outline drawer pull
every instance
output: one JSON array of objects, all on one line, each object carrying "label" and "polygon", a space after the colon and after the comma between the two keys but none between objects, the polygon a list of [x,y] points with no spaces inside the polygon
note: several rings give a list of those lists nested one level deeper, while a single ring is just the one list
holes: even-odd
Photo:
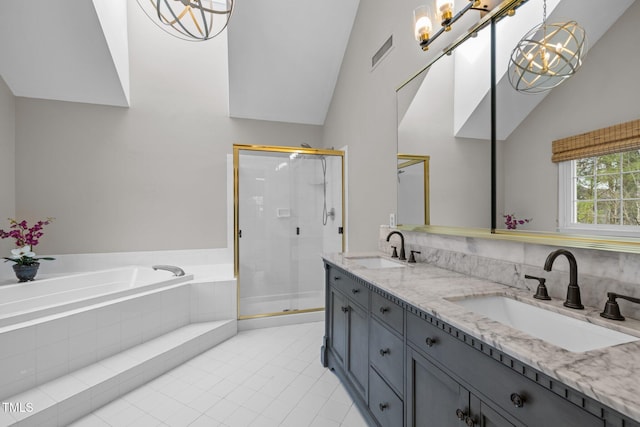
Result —
[{"label": "drawer pull", "polygon": [[341,310],[345,313],[347,313],[349,311],[350,307],[348,306],[345,306],[341,307]]},{"label": "drawer pull", "polygon": [[430,347],[432,347],[437,341],[437,339],[435,338],[427,337],[425,341],[427,346]]},{"label": "drawer pull", "polygon": [[391,310],[387,307],[380,307],[379,312],[380,310],[380,313],[384,314],[389,311]]},{"label": "drawer pull", "polygon": [[355,289],[351,289],[353,290],[351,291],[354,295],[359,293],[360,291],[360,289],[353,288]]},{"label": "drawer pull", "polygon": [[381,356],[385,356],[385,354],[390,354],[390,349],[388,348],[384,349],[380,349],[379,352]]},{"label": "drawer pull", "polygon": [[513,393],[509,396],[512,403],[513,403],[515,407],[520,408],[524,406],[525,398],[519,394],[517,393]]},{"label": "drawer pull", "polygon": [[337,276],[334,276],[334,281],[338,281],[341,280],[341,277]]},{"label": "drawer pull", "polygon": [[476,425],[476,423],[475,419],[471,418],[470,416],[466,416],[465,420],[464,420],[466,425],[469,427],[472,427]]},{"label": "drawer pull", "polygon": [[389,404],[387,403],[379,403],[379,407],[380,411],[383,411],[389,407]]}]

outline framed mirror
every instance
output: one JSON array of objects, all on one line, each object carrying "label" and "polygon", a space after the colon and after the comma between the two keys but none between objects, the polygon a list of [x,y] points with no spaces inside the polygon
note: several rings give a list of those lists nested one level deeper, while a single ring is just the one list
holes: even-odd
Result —
[{"label": "framed mirror", "polygon": [[[511,52],[525,31],[542,21],[542,2],[527,2],[513,18],[502,20],[496,24],[497,120],[496,124],[498,156],[496,182],[496,223],[499,232],[507,229],[523,231],[633,237],[640,236],[636,212],[640,207],[640,191],[636,183],[640,168],[634,158],[638,156],[638,149],[622,159],[617,153],[605,158],[581,157],[576,161],[552,162],[552,146],[554,141],[640,119],[640,86],[637,79],[640,56],[631,52],[637,52],[637,41],[640,37],[640,1],[622,0],[610,3],[605,7],[591,1],[562,0],[558,2],[547,1],[547,22],[565,22],[569,18],[578,22],[586,31],[589,49],[583,64],[574,75],[552,90],[536,95],[518,93],[509,83],[506,73]],[[588,138],[601,138],[607,131],[603,131]]]},{"label": "framed mirror", "polygon": [[[397,90],[398,134],[398,195],[397,216],[399,225],[408,226],[433,225],[447,227],[487,228],[490,222],[491,200],[488,196],[491,190],[490,110],[481,102],[490,93],[490,33],[488,28],[483,28],[449,55],[444,55],[404,84]],[[412,185],[409,189],[406,185],[408,169],[400,168],[407,152],[412,159],[429,158],[428,171],[423,186]],[[425,202],[424,215],[417,213],[417,200]],[[424,196],[422,189],[428,189],[428,195]],[[421,168],[414,166],[416,172]]]},{"label": "framed mirror", "polygon": [[[436,171],[440,162],[436,156],[431,155],[431,224],[464,227],[451,230],[429,227],[424,230],[449,234],[482,236],[563,246],[593,248],[626,252],[640,252],[640,238],[627,230],[618,233],[591,228],[566,230],[561,221],[571,217],[560,204],[577,205],[578,197],[564,197],[570,203],[560,203],[562,191],[576,196],[575,178],[563,179],[561,164],[551,161],[553,142],[599,129],[613,128],[617,125],[640,119],[640,87],[634,79],[640,57],[632,53],[639,29],[634,23],[640,22],[640,2],[635,0],[620,0],[603,8],[592,0],[549,0],[549,20],[571,17],[586,29],[590,49],[579,72],[558,87],[543,95],[527,95],[516,92],[510,85],[505,71],[512,51],[524,33],[542,21],[542,2],[523,2],[514,17],[496,20],[494,100],[496,122],[492,128],[490,113],[479,119],[487,128],[486,133],[495,132],[495,151],[485,165],[493,163],[492,184],[489,189],[483,188],[483,200],[492,202],[477,204],[488,212],[492,223],[489,235],[488,220],[476,225],[488,231],[466,229],[475,226],[466,221],[440,220],[440,215],[433,215],[442,199],[454,215],[461,206],[449,203],[451,195],[436,195],[433,189],[442,178]],[[438,61],[450,61],[451,56],[443,55],[398,89],[398,149],[406,152],[405,141],[416,144],[404,136],[406,115],[412,108],[424,83],[430,79]],[[411,150],[429,155],[428,135],[421,135],[423,151]],[[464,162],[452,161],[447,164],[452,170],[464,167]],[[483,109],[492,109],[490,97],[485,93]],[[490,12],[490,19],[505,16],[507,8],[498,13]],[[517,224],[515,230],[508,227],[506,214]],[[478,67],[476,80],[480,81],[484,68]],[[631,176],[639,175],[637,171],[621,170]],[[640,190],[630,197],[640,202]],[[591,188],[593,194],[598,194],[596,181]],[[456,50],[476,40],[468,39]],[[592,217],[604,216],[595,209]],[[459,82],[457,73],[452,71],[450,75]],[[440,103],[441,99],[430,98],[433,103]],[[410,88],[404,95],[406,85]]]}]

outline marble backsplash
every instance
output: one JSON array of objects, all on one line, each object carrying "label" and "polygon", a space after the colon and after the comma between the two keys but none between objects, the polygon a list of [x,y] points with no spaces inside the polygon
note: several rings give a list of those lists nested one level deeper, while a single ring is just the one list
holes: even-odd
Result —
[{"label": "marble backsplash", "polygon": [[[422,232],[401,231],[405,238],[406,254],[408,258],[411,250],[420,251],[416,256],[417,262],[425,262],[468,275],[535,292],[538,282],[534,280],[524,279],[525,274],[545,278],[549,294],[553,299],[564,300],[569,280],[569,264],[566,257],[561,256],[556,259],[551,272],[547,272],[543,268],[547,256],[560,247],[536,244],[469,237],[430,234]],[[568,248],[576,258],[578,267],[578,281],[581,291],[582,303],[586,306],[604,308],[607,292],[614,292],[624,295],[640,298],[640,284],[638,280],[640,269],[640,254],[621,253],[591,249]],[[640,320],[640,305],[617,299],[623,316]],[[387,226],[380,226],[379,250],[388,254],[392,253],[391,245],[398,246],[397,236],[390,243],[385,240],[391,229]]]}]

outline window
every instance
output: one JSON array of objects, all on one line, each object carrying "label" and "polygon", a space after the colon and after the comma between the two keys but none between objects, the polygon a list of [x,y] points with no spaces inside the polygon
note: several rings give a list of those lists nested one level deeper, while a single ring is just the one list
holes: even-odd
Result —
[{"label": "window", "polygon": [[640,234],[640,168],[640,150],[631,150],[622,152],[560,162],[560,226],[562,231],[574,231],[602,232],[608,234],[631,235],[635,233]]}]

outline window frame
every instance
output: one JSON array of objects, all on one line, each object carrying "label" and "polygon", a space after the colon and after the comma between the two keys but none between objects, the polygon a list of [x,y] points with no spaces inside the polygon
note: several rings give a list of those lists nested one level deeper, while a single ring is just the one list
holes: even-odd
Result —
[{"label": "window frame", "polygon": [[558,163],[558,231],[563,233],[574,234],[603,235],[626,237],[640,237],[640,226],[628,225],[600,224],[587,224],[577,223],[575,210],[576,190],[574,183],[576,167],[576,160],[566,160]]}]

